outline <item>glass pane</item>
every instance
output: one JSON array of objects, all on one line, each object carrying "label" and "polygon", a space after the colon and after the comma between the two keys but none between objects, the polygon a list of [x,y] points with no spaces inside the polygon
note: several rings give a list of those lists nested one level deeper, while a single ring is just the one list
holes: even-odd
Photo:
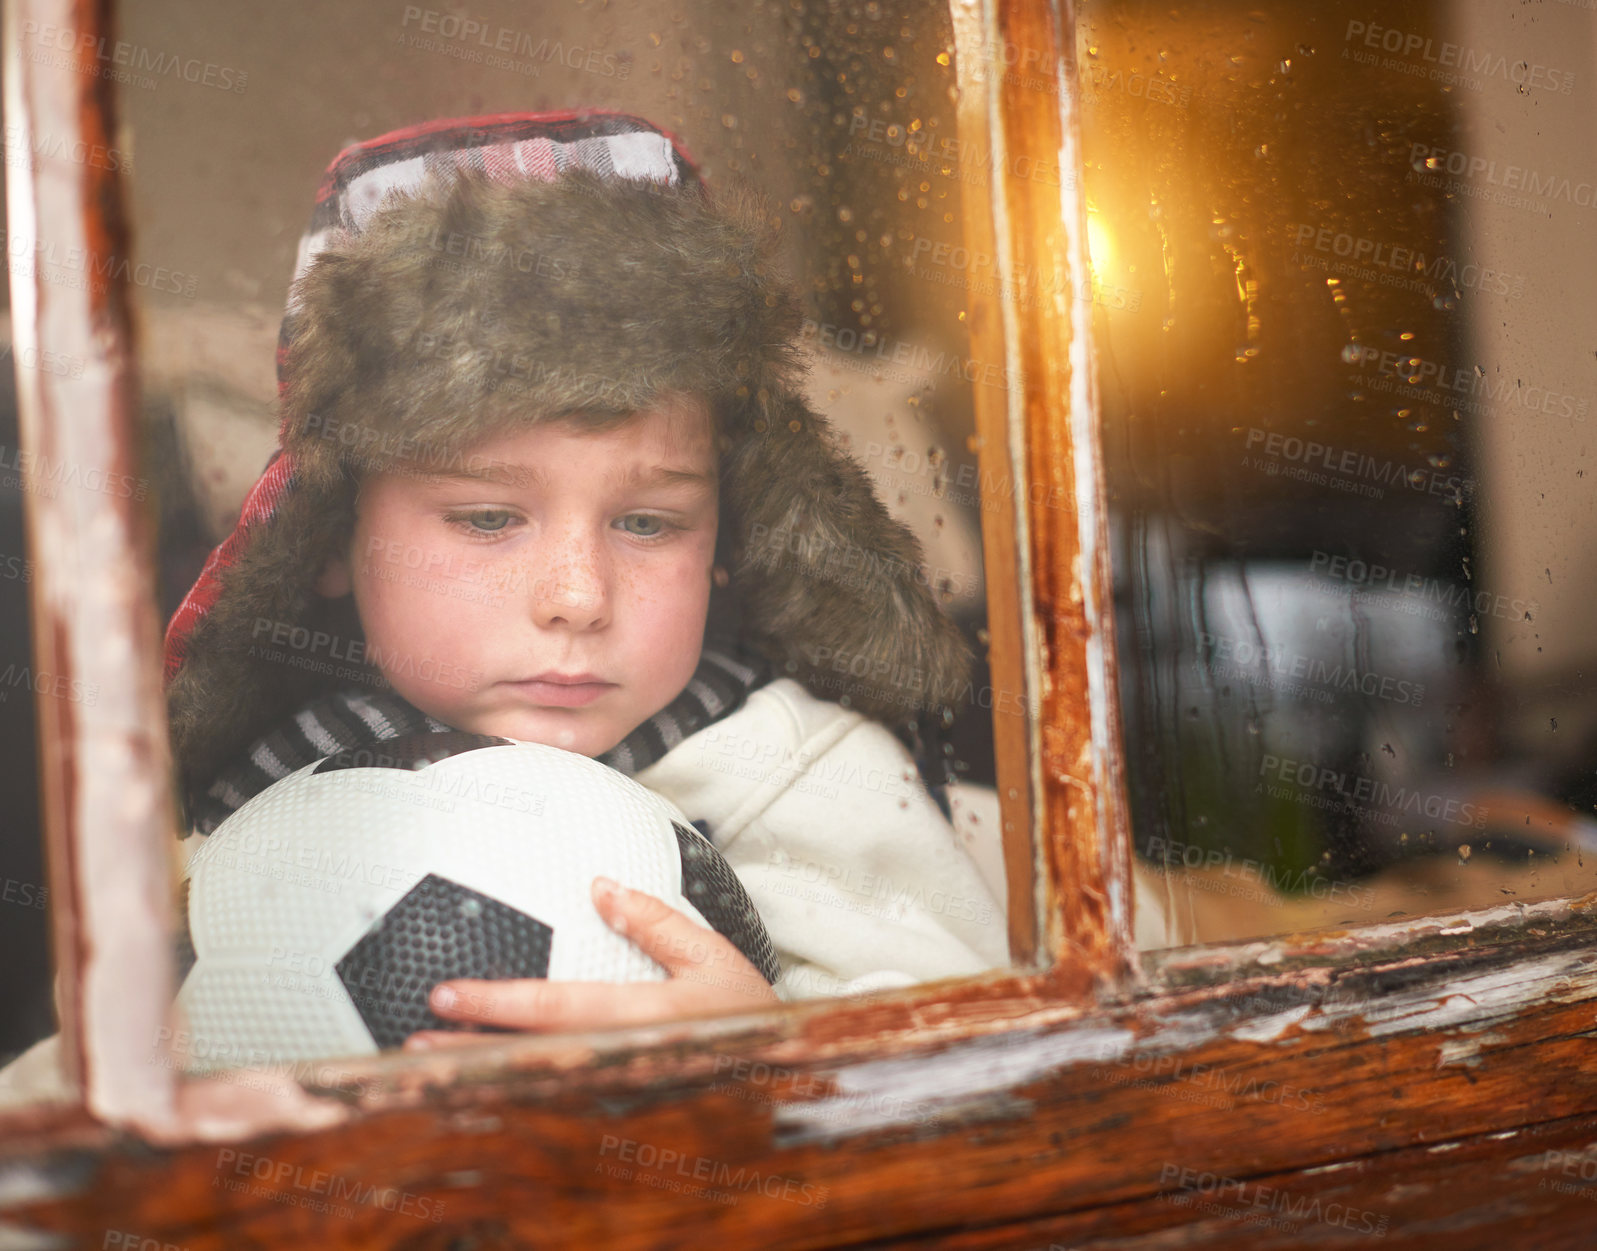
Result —
[{"label": "glass pane", "polygon": [[[49,1044],[18,1065],[12,1063],[53,1034],[57,1025],[54,1002],[54,964],[50,943],[51,909],[41,828],[35,701],[64,696],[91,710],[94,693],[73,682],[58,692],[49,675],[38,672],[33,655],[29,595],[34,582],[23,509],[26,490],[62,489],[51,484],[48,470],[30,477],[25,470],[30,461],[20,456],[16,380],[19,369],[40,367],[38,360],[22,361],[13,350],[9,306],[10,276],[30,277],[36,249],[8,233],[6,273],[0,276],[0,299],[5,300],[0,329],[0,746],[8,762],[0,772],[0,937],[0,951],[7,953],[0,975],[0,1105],[64,1093]],[[0,195],[4,194],[4,171],[0,169]]]},{"label": "glass pane", "polygon": [[1080,37],[1091,241],[1098,287],[1132,294],[1102,305],[1097,326],[1112,501],[1122,668],[1143,946],[1229,938],[1585,893],[1597,885],[1591,713],[1591,408],[1597,380],[1585,294],[1597,272],[1591,220],[1597,169],[1593,12],[1575,4],[1529,10],[1428,3],[1181,7],[1087,0]]},{"label": "glass pane", "polygon": [[[964,289],[924,269],[961,242],[961,178],[908,147],[907,136],[954,138],[950,26],[936,4],[716,5],[567,6],[315,10],[311,42],[278,14],[158,3],[128,11],[123,36],[133,49],[181,50],[215,72],[127,84],[145,337],[143,368],[153,429],[169,431],[161,594],[171,615],[236,520],[289,415],[306,514],[302,548],[258,536],[279,563],[232,566],[229,608],[192,638],[217,687],[173,687],[179,761],[198,834],[183,841],[192,952],[184,950],[187,1059],[204,1065],[362,1050],[323,1017],[378,1038],[363,1007],[389,993],[424,1006],[428,975],[381,963],[352,991],[349,956],[400,908],[497,918],[494,883],[441,853],[487,792],[458,756],[423,769],[458,789],[376,774],[387,729],[465,729],[595,756],[673,801],[728,857],[777,948],[786,998],[849,993],[974,972],[1006,963],[1005,883],[991,743],[995,697],[982,664],[985,607],[972,388],[994,375],[970,364]],[[609,465],[583,453],[598,444],[623,469],[644,439],[637,424],[535,425],[558,413],[633,414],[657,374],[666,390],[709,395],[725,425],[718,539],[692,576],[711,590],[707,623],[752,671],[723,691],[683,649],[676,585],[606,545],[652,537],[657,520],[698,525],[693,493],[617,506],[615,527],[591,527]],[[423,840],[319,845],[254,825],[274,779],[341,750],[352,767],[312,775],[360,797],[349,825],[363,837],[403,798]],[[775,260],[795,277],[792,311],[735,230],[708,238],[692,206],[656,210],[647,179],[669,177],[761,192],[780,234]],[[654,701],[588,735],[607,696],[553,702],[547,677],[605,676],[604,628],[644,626]],[[460,162],[520,197],[497,219],[456,198],[448,220],[426,216],[409,174],[433,175]],[[452,117],[448,144],[401,136],[328,185],[308,243],[302,237],[321,170],[350,143]],[[617,109],[674,135],[698,172],[632,120],[523,123],[501,113]],[[278,397],[278,326],[296,264],[320,250],[282,366],[291,390]],[[262,1022],[236,1030],[197,998],[224,955],[240,990],[226,1011]],[[493,488],[434,490],[440,468],[493,479],[499,463],[530,471]],[[939,689],[958,638],[977,656],[968,677]],[[572,791],[530,785],[525,810],[556,812]],[[836,448],[815,438],[798,391],[837,429]],[[254,534],[276,534],[292,496],[276,495]],[[567,831],[578,865],[603,831]],[[392,183],[410,187],[389,217],[372,217]],[[330,255],[365,278],[338,288]],[[571,905],[593,924],[585,877]],[[633,179],[626,219],[610,195]],[[475,698],[515,681],[500,705]],[[548,540],[515,548],[517,528]],[[918,537],[917,555],[886,518]]]},{"label": "glass pane", "polygon": [[[0,1070],[54,1031],[53,962],[50,946],[50,892],[46,882],[40,819],[34,701],[52,697],[49,680],[35,683],[28,598],[33,566],[27,554],[23,516],[23,476],[17,467],[18,438],[15,385],[8,320],[5,337],[5,368],[0,373],[0,516],[0,576],[7,584],[0,596],[0,736],[9,764],[0,774],[0,810],[6,814],[0,829],[0,948],[9,954],[0,973],[0,993],[7,1008],[0,1016]],[[0,1103],[36,1097],[41,1087],[21,1069],[0,1073]]]}]

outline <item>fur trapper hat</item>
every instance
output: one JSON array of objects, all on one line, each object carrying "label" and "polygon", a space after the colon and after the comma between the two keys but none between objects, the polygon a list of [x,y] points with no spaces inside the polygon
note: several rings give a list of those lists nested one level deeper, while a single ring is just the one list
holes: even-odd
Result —
[{"label": "fur trapper hat", "polygon": [[246,500],[236,530],[215,552],[168,628],[166,673],[175,756],[189,797],[257,735],[328,684],[314,669],[260,663],[250,652],[262,635],[297,628],[335,640],[361,637],[351,599],[324,600],[313,587],[328,558],[349,542],[357,480],[370,472],[435,472],[469,458],[472,445],[510,425],[564,415],[613,421],[678,391],[706,396],[716,419],[722,488],[718,551],[731,583],[712,598],[709,633],[732,632],[814,693],[892,723],[954,703],[968,676],[968,648],[920,575],[920,544],[876,499],[869,477],[799,394],[795,346],[802,316],[795,295],[772,268],[771,223],[749,197],[712,197],[672,138],[635,117],[591,113],[511,116],[434,123],[349,148],[329,167],[301,253],[279,347],[280,447]]}]

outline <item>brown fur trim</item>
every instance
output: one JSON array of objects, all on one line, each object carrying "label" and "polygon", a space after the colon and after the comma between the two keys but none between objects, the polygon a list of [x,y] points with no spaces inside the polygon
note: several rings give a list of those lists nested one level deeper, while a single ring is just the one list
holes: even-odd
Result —
[{"label": "brown fur trim", "polygon": [[[330,556],[344,547],[352,530],[352,489],[320,494],[296,487],[285,495],[271,520],[254,530],[235,564],[223,571],[217,601],[192,632],[185,662],[166,690],[172,741],[185,801],[191,802],[195,788],[202,790],[222,767],[268,727],[327,686],[333,646],[278,647],[271,636],[300,627],[340,640],[339,650],[348,655],[348,639],[363,639],[351,596],[331,601],[314,593],[313,583]],[[338,670],[362,669],[365,683],[378,690],[375,670],[340,662]]]},{"label": "brown fur trim", "polygon": [[368,472],[435,472],[469,462],[471,447],[508,426],[566,416],[606,425],[675,391],[709,398],[722,445],[721,551],[732,583],[712,596],[712,632],[736,620],[750,641],[814,693],[891,722],[956,700],[968,676],[969,650],[920,577],[920,544],[876,499],[868,475],[796,393],[798,301],[776,274],[762,208],[748,197],[714,202],[697,188],[647,188],[574,173],[554,183],[501,184],[473,178],[389,203],[362,233],[322,253],[295,290],[285,363],[284,442],[296,460],[295,478],[271,521],[257,527],[189,644],[187,661],[169,688],[173,741],[187,797],[275,721],[333,681],[315,654],[261,661],[261,636],[279,622],[359,640],[351,599],[328,602],[313,591],[317,575],[352,532],[355,483]]},{"label": "brown fur trim", "polygon": [[365,468],[390,468],[404,459],[426,471],[507,425],[571,413],[621,414],[644,408],[671,391],[721,397],[790,388],[800,308],[771,271],[768,242],[755,205],[746,199],[716,206],[696,187],[650,190],[577,172],[556,182],[507,185],[469,176],[443,191],[391,201],[360,236],[323,254],[296,288],[300,304],[286,361],[288,437],[309,474],[330,477],[338,454],[353,452]]},{"label": "brown fur trim", "polygon": [[891,517],[874,493],[868,474],[841,446],[830,424],[789,396],[771,407],[777,415],[734,449],[723,468],[723,527],[732,526],[731,548],[736,554],[732,581],[743,593],[746,631],[762,650],[820,698],[837,700],[885,721],[901,721],[921,710],[955,704],[969,678],[970,653],[957,626],[942,612],[921,573],[922,548],[908,527]]}]

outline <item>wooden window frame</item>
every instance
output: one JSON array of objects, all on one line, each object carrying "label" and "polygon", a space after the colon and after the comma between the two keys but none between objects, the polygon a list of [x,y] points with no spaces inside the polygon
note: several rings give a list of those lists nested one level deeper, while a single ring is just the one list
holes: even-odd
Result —
[{"label": "wooden window frame", "polygon": [[[1195,1214],[1182,1169],[1317,1200],[1317,1237],[1367,1240],[1371,1231],[1329,1219],[1330,1204],[1459,1245],[1487,1245],[1534,1221],[1545,1246],[1576,1235],[1585,1213],[1557,1165],[1597,1137],[1597,1066],[1586,1063],[1597,1000],[1597,896],[1138,956],[1131,935],[1131,883],[1091,347],[1080,304],[1064,299],[1045,309],[992,301],[972,306],[974,355],[1002,360],[1022,385],[977,398],[982,477],[1028,485],[984,504],[994,686],[1041,694],[996,724],[1013,947],[1025,968],[854,1000],[792,1004],[777,1012],[592,1035],[513,1039],[479,1050],[345,1063],[330,1080],[184,1080],[150,1058],[171,994],[166,917],[172,820],[149,520],[136,499],[88,491],[28,496],[38,668],[99,687],[93,717],[65,699],[40,699],[38,711],[64,1050],[82,1096],[0,1114],[0,1229],[50,1231],[100,1246],[111,1230],[191,1249],[306,1243],[319,1247],[752,1244],[798,1248],[878,1240],[975,1248],[1182,1234],[1182,1244],[1296,1245],[1235,1217]],[[129,299],[114,277],[102,290],[12,280],[16,353],[58,351],[88,362],[81,377],[18,369],[24,445],[31,453],[136,475],[136,376]],[[954,0],[964,137],[979,137],[1000,170],[1019,157],[1079,169],[1072,10],[1066,0]],[[25,60],[19,44],[25,19],[95,34],[110,30],[111,0],[17,0],[4,13],[7,137],[48,129],[112,147],[114,103],[107,79]],[[1065,257],[1069,276],[1086,272],[1079,182],[1005,178],[967,200],[967,242],[1011,272]],[[94,257],[126,256],[129,235],[115,172],[42,155],[10,173],[8,219],[12,236],[48,219],[53,237]],[[752,1170],[726,1203],[608,1172],[630,1149],[703,1171]],[[976,49],[1058,48],[1059,95],[1026,89]],[[336,1217],[296,1201],[329,1176],[367,1196]],[[1065,493],[1075,511],[1038,505]]]}]

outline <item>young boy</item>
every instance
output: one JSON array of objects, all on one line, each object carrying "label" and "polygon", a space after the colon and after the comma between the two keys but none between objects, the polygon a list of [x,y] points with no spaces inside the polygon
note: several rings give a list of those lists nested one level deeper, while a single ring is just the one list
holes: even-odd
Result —
[{"label": "young boy", "polygon": [[797,300],[775,275],[756,207],[714,202],[673,140],[637,118],[564,113],[437,122],[346,149],[322,181],[280,340],[281,446],[167,630],[167,676],[174,748],[190,821],[203,836],[252,795],[315,758],[414,731],[460,729],[548,744],[598,758],[669,798],[707,832],[750,892],[784,967],[773,991],[732,945],[651,897],[596,883],[595,906],[673,975],[666,983],[630,986],[512,981],[444,984],[431,1001],[440,1016],[525,1029],[592,1028],[966,975],[1007,962],[1004,918],[889,725],[955,701],[969,660],[958,632],[915,576],[920,549],[796,389]]}]

